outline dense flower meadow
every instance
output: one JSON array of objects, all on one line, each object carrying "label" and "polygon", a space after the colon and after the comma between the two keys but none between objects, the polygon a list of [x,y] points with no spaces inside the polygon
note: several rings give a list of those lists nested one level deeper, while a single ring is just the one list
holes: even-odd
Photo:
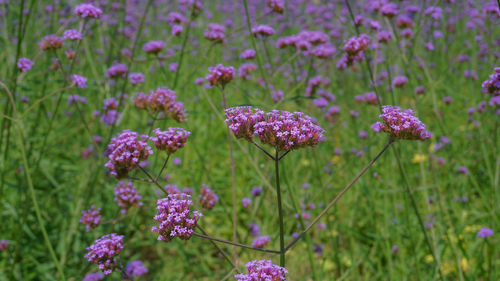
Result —
[{"label": "dense flower meadow", "polygon": [[407,0],[247,0],[227,1],[178,0],[68,1],[0,0],[1,36],[0,107],[0,280],[229,280],[252,281],[321,280],[499,280],[500,179],[500,2],[496,0],[411,1]]}]

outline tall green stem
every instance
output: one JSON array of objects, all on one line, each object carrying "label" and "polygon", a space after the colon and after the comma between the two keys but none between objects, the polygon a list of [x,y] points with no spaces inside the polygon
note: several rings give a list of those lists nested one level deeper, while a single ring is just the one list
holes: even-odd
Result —
[{"label": "tall green stem", "polygon": [[284,233],[284,228],[283,217],[282,208],[281,191],[279,173],[279,153],[278,149],[276,149],[276,153],[274,159],[275,162],[276,186],[278,205],[278,210],[280,229],[280,266],[285,267],[285,254]]}]

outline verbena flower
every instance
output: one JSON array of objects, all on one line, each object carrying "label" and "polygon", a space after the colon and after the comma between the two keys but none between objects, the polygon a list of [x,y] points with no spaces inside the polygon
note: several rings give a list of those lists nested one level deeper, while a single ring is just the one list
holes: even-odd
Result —
[{"label": "verbena flower", "polygon": [[212,191],[208,185],[202,184],[199,198],[200,204],[202,207],[209,210],[213,208],[218,201],[218,196]]},{"label": "verbena flower", "polygon": [[146,110],[152,114],[156,113],[160,113],[169,114],[171,118],[178,122],[182,122],[186,121],[187,116],[184,110],[182,102],[178,102],[174,91],[166,88],[167,87],[159,87],[155,90],[150,92],[150,94],[138,93],[137,94],[133,101],[136,107]]},{"label": "verbena flower", "polygon": [[230,66],[225,67],[221,64],[219,64],[214,67],[209,67],[208,69],[209,73],[206,77],[206,79],[210,84],[212,86],[219,86],[219,85],[223,87],[234,79],[235,75],[235,71],[234,67]]},{"label": "verbena flower", "polygon": [[63,45],[63,38],[59,37],[55,35],[49,35],[44,37],[43,37],[42,41],[39,44],[41,49],[45,51],[46,50],[55,50],[60,49]]},{"label": "verbena flower", "polygon": [[128,277],[132,278],[146,274],[148,271],[148,270],[144,265],[142,261],[138,260],[130,262],[129,262],[125,268],[125,272],[128,276]]},{"label": "verbena flower", "polygon": [[266,235],[267,236],[259,236],[254,239],[252,243],[252,247],[259,248],[263,248],[268,245],[270,241],[270,237]]},{"label": "verbena flower", "polygon": [[271,26],[265,25],[259,25],[252,28],[252,34],[256,37],[258,36],[263,37],[267,37],[272,35],[276,32],[274,30]]},{"label": "verbena flower", "polygon": [[140,73],[130,73],[129,76],[128,75],[131,84],[136,85],[144,82],[145,79],[144,74]]},{"label": "verbena flower", "polygon": [[398,76],[394,78],[392,83],[394,87],[399,88],[403,87],[408,81],[408,78],[404,76]]},{"label": "verbena flower", "polygon": [[27,58],[19,58],[18,62],[17,63],[18,70],[22,72],[26,72],[30,70],[34,64],[32,61]]},{"label": "verbena flower", "polygon": [[240,58],[245,59],[254,59],[256,57],[256,53],[255,50],[251,49],[246,49],[248,50],[243,51],[240,56]]},{"label": "verbena flower", "polygon": [[189,195],[183,194],[169,194],[167,198],[159,199],[157,202],[157,215],[153,218],[160,224],[152,227],[152,231],[159,234],[158,240],[169,242],[174,238],[178,237],[181,239],[186,240],[190,238],[196,225],[202,214],[197,211],[191,211],[190,209],[192,202]]},{"label": "verbena flower", "polygon": [[372,125],[372,129],[377,132],[382,131],[387,132],[393,140],[401,139],[408,140],[424,140],[431,137],[431,133],[426,130],[426,126],[416,117],[411,109],[407,109],[403,111],[397,106],[386,105],[381,107],[383,112],[380,116],[384,123],[378,122]]},{"label": "verbena flower", "polygon": [[485,227],[484,227],[480,229],[477,234],[477,237],[486,238],[492,236],[494,233],[492,229]]},{"label": "verbena flower", "polygon": [[124,236],[113,233],[111,234],[105,235],[95,241],[91,246],[87,248],[88,252],[85,256],[88,260],[90,262],[97,264],[99,269],[102,270],[105,275],[109,275],[113,272],[117,265],[114,258],[119,255],[123,248],[123,240]]},{"label": "verbena flower", "polygon": [[76,74],[73,74],[71,77],[74,84],[79,88],[87,88],[86,81],[87,83],[87,78]]},{"label": "verbena flower", "polygon": [[218,43],[224,43],[225,39],[225,36],[226,28],[222,25],[215,23],[211,23],[208,25],[208,29],[204,32],[204,37],[208,40]]},{"label": "verbena flower", "polygon": [[121,212],[124,213],[129,209],[136,206],[142,206],[142,202],[140,202],[142,197],[138,194],[136,188],[131,181],[126,182],[120,181],[117,185],[114,190],[115,196],[114,201],[118,204],[120,208],[122,208]]},{"label": "verbena flower", "polygon": [[281,14],[284,12],[285,3],[284,0],[268,0],[267,2],[267,6],[273,10],[271,11]]},{"label": "verbena flower", "polygon": [[252,201],[250,198],[242,198],[241,202],[244,208],[248,208],[250,205]]},{"label": "verbena flower", "polygon": [[77,41],[82,39],[82,35],[81,32],[75,29],[68,29],[70,30],[65,30],[63,34],[64,39],[73,41]]},{"label": "verbena flower", "polygon": [[162,131],[158,128],[153,131],[156,136],[150,138],[154,143],[158,150],[164,150],[170,154],[176,152],[178,149],[183,148],[187,140],[191,133],[181,128],[173,127],[169,127],[166,131]]},{"label": "verbena flower", "polygon": [[247,263],[246,266],[249,272],[248,274],[238,274],[234,276],[237,281],[287,281],[285,276],[288,272],[287,269],[273,264],[270,260],[256,260]]},{"label": "verbena flower", "polygon": [[87,18],[93,18],[98,19],[100,18],[102,14],[102,10],[89,3],[84,3],[86,4],[81,4],[75,7],[75,11],[74,9],[75,14],[84,19]]},{"label": "verbena flower", "polygon": [[343,47],[344,53],[340,59],[337,64],[337,69],[342,70],[364,59],[364,52],[368,49],[370,41],[370,37],[365,34],[360,34],[362,35],[352,37],[347,40]]},{"label": "verbena flower", "polygon": [[107,148],[107,150],[109,161],[104,165],[110,172],[113,175],[117,178],[123,178],[127,176],[129,172],[138,166],[140,162],[146,160],[153,152],[151,148],[147,143],[148,136],[144,135],[139,136],[138,133],[128,130],[124,130],[123,132],[118,134],[118,136],[113,138]]},{"label": "verbena flower", "polygon": [[248,80],[250,78],[250,74],[255,71],[256,71],[257,67],[254,63],[248,62],[243,64],[238,68],[238,76],[244,80]]},{"label": "verbena flower", "polygon": [[251,142],[254,134],[254,125],[258,122],[263,121],[264,111],[254,109],[250,106],[241,106],[239,107],[235,107],[229,108],[225,110],[225,121],[228,126],[233,132],[236,138],[243,138]]},{"label": "verbena flower", "polygon": [[157,54],[162,51],[165,47],[165,45],[163,41],[151,41],[149,42],[148,42],[143,45],[143,49],[146,53],[151,54]]},{"label": "verbena flower", "polygon": [[495,72],[489,76],[489,79],[485,80],[482,84],[482,88],[484,93],[491,94],[495,96],[500,95],[500,67],[495,67],[494,70]]},{"label": "verbena flower", "polygon": [[111,79],[118,78],[126,78],[126,76],[128,72],[128,67],[124,64],[116,64],[108,68],[106,76],[108,78],[113,78]]},{"label": "verbena flower", "polygon": [[96,272],[94,273],[89,273],[86,275],[85,276],[82,281],[99,281],[104,279],[105,275],[101,273]]},{"label": "verbena flower", "polygon": [[2,251],[7,250],[9,245],[9,241],[7,240],[2,239],[1,241],[0,239],[0,251]]},{"label": "verbena flower", "polygon": [[88,232],[93,229],[97,227],[100,223],[101,216],[100,212],[101,208],[96,209],[94,205],[93,204],[89,210],[84,210],[82,211],[82,215],[80,219],[80,222],[86,226],[86,231]]}]

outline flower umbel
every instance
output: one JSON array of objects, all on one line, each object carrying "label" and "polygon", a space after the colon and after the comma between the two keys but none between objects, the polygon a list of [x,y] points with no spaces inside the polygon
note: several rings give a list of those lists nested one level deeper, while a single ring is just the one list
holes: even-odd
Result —
[{"label": "flower umbel", "polygon": [[387,132],[393,140],[401,139],[406,140],[424,140],[431,137],[431,133],[426,130],[426,126],[416,117],[411,109],[407,109],[403,111],[397,106],[386,105],[381,107],[383,112],[380,116],[384,123],[378,122],[372,125],[372,129],[377,132],[382,131]]},{"label": "flower umbel", "polygon": [[246,263],[246,266],[249,272],[248,274],[239,274],[234,276],[237,281],[268,281],[266,280],[273,281],[286,281],[285,275],[288,273],[287,269],[273,264],[270,260],[257,260]]},{"label": "flower umbel", "polygon": [[118,235],[115,233],[105,235],[95,241],[91,246],[87,248],[88,252],[85,256],[88,260],[90,262],[97,264],[100,270],[102,270],[105,275],[111,274],[113,272],[117,265],[114,257],[118,256],[123,248],[123,235]]}]

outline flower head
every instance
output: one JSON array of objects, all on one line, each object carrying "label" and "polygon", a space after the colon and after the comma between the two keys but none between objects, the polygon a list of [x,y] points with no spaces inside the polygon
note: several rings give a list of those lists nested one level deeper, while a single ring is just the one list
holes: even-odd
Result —
[{"label": "flower head", "polygon": [[108,78],[113,78],[111,79],[118,78],[126,78],[126,76],[128,72],[128,67],[124,64],[116,64],[108,68],[106,76]]},{"label": "flower head", "polygon": [[146,53],[151,54],[157,54],[162,51],[165,47],[165,45],[163,41],[151,41],[149,42],[148,42],[143,45],[143,49]]},{"label": "flower head", "polygon": [[208,40],[218,43],[224,43],[225,37],[226,28],[222,25],[215,23],[211,23],[208,25],[208,29],[204,32],[204,37]]},{"label": "flower head", "polygon": [[170,117],[178,122],[184,122],[187,117],[183,107],[183,102],[178,102],[174,91],[166,88],[167,87],[159,87],[155,90],[150,92],[150,94],[138,93],[134,100],[135,106],[141,109],[145,109],[152,113],[157,113],[161,112],[170,115]]},{"label": "flower head", "polygon": [[225,110],[225,121],[228,126],[233,132],[236,138],[243,138],[251,142],[254,134],[254,125],[258,122],[263,121],[264,111],[257,110],[249,106],[241,106],[239,107],[235,107],[229,108]]},{"label": "flower head", "polygon": [[483,92],[494,95],[495,96],[500,95],[500,67],[495,67],[494,70],[495,72],[489,76],[489,79],[485,80],[482,84],[482,86]]},{"label": "flower head", "polygon": [[18,62],[17,63],[18,70],[22,72],[26,72],[30,70],[34,64],[32,61],[27,58],[19,58]]},{"label": "flower head", "polygon": [[189,195],[183,194],[169,194],[167,198],[159,199],[157,202],[157,215],[153,218],[160,224],[157,226],[153,226],[151,231],[159,233],[158,240],[169,242],[174,238],[178,237],[181,239],[186,240],[190,238],[197,223],[197,222],[202,215],[199,211],[191,211],[190,208],[192,202]]},{"label": "flower head", "polygon": [[181,128],[173,127],[169,127],[166,131],[162,131],[158,128],[153,131],[156,137],[149,137],[153,142],[158,150],[164,150],[170,154],[176,152],[178,149],[183,148],[187,140],[191,133]]},{"label": "flower head", "polygon": [[57,36],[52,34],[52,35],[45,36],[39,44],[41,49],[45,51],[46,50],[56,50],[62,47],[63,45],[63,38]]},{"label": "flower head", "polygon": [[273,10],[271,11],[281,14],[284,12],[285,3],[284,0],[268,0],[267,2],[267,6]]},{"label": "flower head", "polygon": [[136,188],[131,181],[128,182],[120,181],[117,185],[114,190],[115,196],[114,201],[118,204],[120,208],[122,208],[121,212],[124,213],[132,207],[137,206],[142,206],[141,197],[137,192]]},{"label": "flower head", "polygon": [[76,15],[83,19],[88,18],[93,18],[98,19],[100,18],[102,14],[102,10],[89,3],[86,3],[76,6],[74,11]]},{"label": "flower head", "polygon": [[104,279],[104,274],[97,272],[93,273],[89,273],[86,275],[85,276],[82,281],[99,281]]},{"label": "flower head", "polygon": [[202,185],[199,198],[201,206],[204,208],[209,210],[213,208],[218,201],[218,196],[212,191],[208,185],[202,184]]},{"label": "flower head", "polygon": [[128,276],[132,278],[146,274],[148,271],[148,270],[144,265],[142,261],[138,260],[128,263],[126,267],[125,266],[125,271]]},{"label": "flower head", "polygon": [[259,236],[254,239],[252,243],[252,247],[259,248],[263,248],[267,245],[268,245],[270,241],[270,237],[266,235],[264,236]]},{"label": "flower head", "polygon": [[87,78],[76,74],[73,74],[71,77],[74,84],[79,88],[85,88],[87,87],[86,82],[87,82]]},{"label": "flower head", "polygon": [[77,41],[82,39],[82,33],[75,29],[68,29],[70,30],[65,30],[63,34],[64,39],[73,41]]},{"label": "flower head", "polygon": [[287,269],[273,264],[270,260],[257,260],[246,263],[246,266],[249,272],[248,274],[238,274],[234,276],[237,281],[261,281],[259,280],[266,281],[286,281],[285,275],[288,273]]},{"label": "flower head", "polygon": [[144,74],[140,73],[130,73],[128,76],[131,84],[136,85],[144,82],[145,79]]},{"label": "flower head", "polygon": [[210,85],[213,86],[217,86],[219,85],[224,87],[225,85],[233,80],[235,76],[235,71],[234,67],[230,66],[225,67],[221,64],[219,64],[214,67],[209,67],[208,72],[209,70],[209,74],[206,76],[206,80],[209,81]]},{"label": "flower head", "polygon": [[95,228],[99,225],[101,217],[102,217],[100,213],[101,208],[95,209],[95,205],[92,205],[90,209],[82,211],[82,215],[80,219],[80,222],[86,226],[86,230],[87,232]]},{"label": "flower head", "polygon": [[88,261],[93,263],[98,264],[99,269],[102,270],[105,275],[111,274],[117,266],[116,262],[113,258],[119,255],[123,248],[123,240],[124,236],[114,233],[105,235],[95,241],[91,246],[87,248],[88,252],[85,256],[88,260]]},{"label": "flower head", "polygon": [[8,249],[9,243],[9,241],[7,240],[2,239],[1,241],[0,239],[0,251],[4,251],[4,250]]},{"label": "flower head", "polygon": [[272,35],[275,33],[274,29],[270,26],[266,25],[259,25],[257,26],[252,28],[252,34],[256,37],[258,36],[263,37],[267,37]]},{"label": "flower head", "polygon": [[403,111],[397,106],[386,105],[381,107],[383,112],[380,116],[384,123],[378,122],[372,125],[372,129],[377,132],[384,131],[388,133],[393,140],[399,139],[414,140],[424,140],[431,137],[431,133],[426,130],[426,126],[416,117],[411,109],[407,109]]},{"label": "flower head", "polygon": [[119,133],[117,137],[113,138],[107,148],[107,150],[109,161],[104,165],[110,172],[113,175],[117,178],[123,178],[127,176],[129,172],[138,166],[140,162],[146,160],[153,152],[151,148],[147,143],[148,136],[144,135],[139,136],[138,133],[129,130],[125,130],[121,133]]},{"label": "flower head", "polygon": [[492,236],[494,233],[492,229],[485,227],[483,228],[481,228],[477,234],[477,237],[486,238]]}]

